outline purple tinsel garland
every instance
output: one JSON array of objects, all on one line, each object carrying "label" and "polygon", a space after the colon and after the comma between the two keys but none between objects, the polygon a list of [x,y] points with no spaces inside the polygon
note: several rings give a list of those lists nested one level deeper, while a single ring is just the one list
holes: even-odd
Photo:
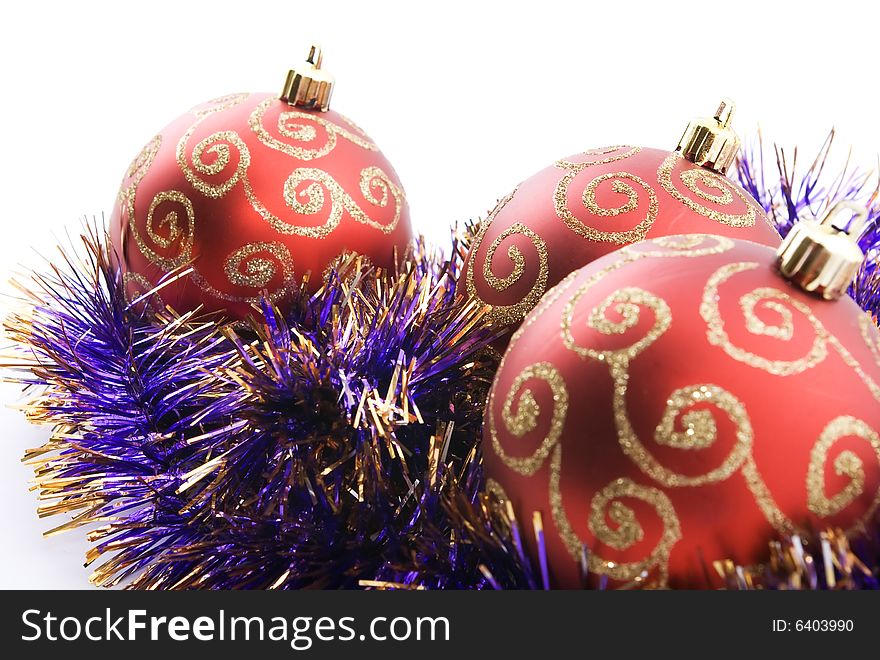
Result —
[{"label": "purple tinsel garland", "polygon": [[[139,588],[355,587],[391,566],[406,566],[412,559],[404,539],[415,537],[446,486],[452,483],[476,497],[479,484],[472,453],[481,427],[482,406],[498,357],[485,348],[492,336],[479,307],[455,298],[454,288],[463,249],[454,244],[451,262],[417,244],[396,273],[380,273],[354,257],[343,258],[314,297],[301,292],[286,319],[265,306],[263,322],[237,333],[214,318],[132,309],[124,302],[121,274],[112,265],[107,245],[94,231],[86,239],[86,261],[35,277],[26,311],[7,320],[7,331],[23,350],[18,379],[41,390],[29,407],[30,418],[56,429],[47,444],[28,453],[42,495],[41,514],[70,513],[74,518],[59,529],[100,522],[88,560],[106,559],[90,577],[94,583],[107,586],[126,581]],[[467,473],[451,474],[447,466],[468,464]]]}]

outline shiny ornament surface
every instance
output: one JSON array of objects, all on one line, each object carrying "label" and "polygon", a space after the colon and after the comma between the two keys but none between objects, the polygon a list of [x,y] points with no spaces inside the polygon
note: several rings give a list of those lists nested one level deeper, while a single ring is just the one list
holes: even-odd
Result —
[{"label": "shiny ornament surface", "polygon": [[590,573],[606,575],[614,588],[638,583],[662,586],[703,588],[723,585],[713,568],[713,561],[731,559],[739,565],[753,565],[767,554],[767,543],[779,534],[801,533],[817,542],[816,530],[839,527],[851,534],[875,514],[880,496],[880,334],[872,320],[847,296],[830,302],[804,292],[775,271],[776,253],[766,246],[721,236],[693,235],[650,239],[614,252],[571,274],[549,292],[514,335],[491,389],[485,428],[484,461],[488,489],[509,498],[522,522],[541,512],[552,584],[558,588],[580,587],[581,546],[587,546]]},{"label": "shiny ornament surface", "polygon": [[592,150],[570,156],[533,175],[497,204],[482,226],[473,243],[459,286],[463,292],[492,307],[491,317],[498,323],[514,329],[547,291],[569,273],[622,246],[642,239],[676,234],[709,233],[741,238],[776,247],[781,239],[761,208],[739,185],[723,175],[692,163],[678,153],[648,148],[621,146]]},{"label": "shiny ornament surface", "polygon": [[191,267],[192,271],[160,289],[158,301],[184,313],[201,305],[207,310],[223,311],[234,318],[246,318],[264,290],[274,302],[281,302],[305,273],[311,272],[310,289],[318,288],[323,271],[341,252],[354,251],[366,256],[377,266],[393,267],[395,255],[406,249],[412,237],[407,204],[398,176],[375,144],[362,130],[337,112],[294,107],[270,94],[234,94],[197,106],[170,124],[147,143],[126,172],[111,220],[111,237],[124,267],[128,297],[132,300],[161,283],[170,271]]}]

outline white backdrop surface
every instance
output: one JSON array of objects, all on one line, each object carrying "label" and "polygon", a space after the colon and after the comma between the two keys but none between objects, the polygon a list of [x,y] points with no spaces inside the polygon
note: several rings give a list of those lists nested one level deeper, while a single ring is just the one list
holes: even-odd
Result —
[{"label": "white backdrop surface", "polygon": [[[249,1],[53,2],[33,0],[5,4],[0,29],[1,94],[0,209],[2,216],[0,263],[4,283],[17,270],[40,263],[37,251],[51,258],[66,232],[77,233],[81,218],[109,213],[122,172],[146,140],[169,121],[196,103],[230,92],[278,90],[290,65],[300,62],[310,41],[322,43],[325,67],[337,77],[333,106],[363,126],[393,163],[406,189],[416,229],[436,241],[446,241],[451,222],[481,216],[519,181],[558,158],[587,148],[623,143],[672,148],[690,116],[710,114],[723,95],[739,104],[734,126],[744,138],[761,126],[767,139],[801,147],[810,156],[832,125],[837,127],[840,159],[853,144],[853,160],[872,168],[880,148],[876,40],[879,6],[866,2],[653,2],[646,0],[607,2],[429,2]],[[37,520],[29,470],[19,462],[25,449],[42,443],[48,430],[29,426],[16,409],[0,409],[0,511],[4,531],[0,545],[0,588],[87,588],[83,533],[74,531],[44,540],[41,532],[63,521]],[[0,402],[8,407],[21,401],[17,386],[2,384]],[[4,313],[12,302],[5,296],[0,308]]]}]

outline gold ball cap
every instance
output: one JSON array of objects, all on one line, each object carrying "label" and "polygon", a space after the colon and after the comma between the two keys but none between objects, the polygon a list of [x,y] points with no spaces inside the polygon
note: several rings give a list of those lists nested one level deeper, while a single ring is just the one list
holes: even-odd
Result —
[{"label": "gold ball cap", "polygon": [[[792,228],[777,251],[777,266],[782,275],[806,291],[820,296],[827,300],[837,299],[845,293],[856,275],[864,259],[864,255],[857,242],[868,216],[867,208],[852,202],[839,202],[827,212],[821,220],[800,220]],[[831,221],[843,211],[851,211],[852,217],[847,230],[837,229]]]},{"label": "gold ball cap", "polygon": [[692,120],[688,125],[676,149],[686,160],[721,174],[726,174],[736,158],[740,145],[740,139],[730,127],[734,111],[735,105],[730,99],[722,99],[713,117],[702,117]]},{"label": "gold ball cap", "polygon": [[280,98],[282,100],[293,106],[313,110],[328,111],[334,82],[333,77],[321,69],[322,59],[322,53],[319,45],[312,45],[308,56],[302,65],[288,72]]}]

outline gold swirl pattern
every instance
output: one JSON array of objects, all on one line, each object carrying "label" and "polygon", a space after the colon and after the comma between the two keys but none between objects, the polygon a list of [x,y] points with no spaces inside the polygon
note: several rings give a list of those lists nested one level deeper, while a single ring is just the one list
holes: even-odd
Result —
[{"label": "gold swirl pattern", "polygon": [[[500,443],[492,414],[487,421],[494,451],[509,468],[522,475],[529,476],[535,473],[544,462],[561,435],[568,408],[568,394],[562,377],[552,364],[545,362],[528,366],[514,381],[504,400],[501,416],[506,430],[519,439],[535,429],[540,410],[531,390],[524,389],[517,402],[517,412],[512,412],[515,396],[529,380],[536,379],[544,381],[549,387],[552,393],[553,407],[547,433],[538,447],[531,455],[524,457],[509,456]],[[494,387],[491,395],[494,401]]]},{"label": "gold swirl pattern", "polygon": [[535,400],[531,390],[526,389],[523,392],[519,401],[516,415],[511,415],[509,397],[505,402],[505,409],[503,413],[505,423],[508,429],[513,436],[519,438],[534,430],[537,424],[537,419],[540,414],[540,408]]},{"label": "gold swirl pattern", "polygon": [[[703,292],[700,313],[707,325],[707,336],[710,344],[718,346],[735,360],[777,376],[785,376],[805,371],[826,360],[829,345],[838,353],[845,364],[852,369],[867,387],[875,398],[880,402],[880,386],[864,371],[859,363],[837,338],[831,335],[807,305],[795,299],[785,292],[771,287],[760,288],[747,294],[740,302],[746,318],[746,329],[755,334],[768,334],[782,340],[790,341],[793,337],[793,329],[789,332],[792,315],[790,309],[796,310],[813,328],[815,336],[807,355],[793,360],[774,360],[756,354],[734,344],[727,333],[718,304],[720,286],[739,273],[761,267],[757,262],[735,262],[721,267],[709,278]],[[783,324],[774,328],[768,328],[761,320],[754,317],[754,309],[759,299],[772,298],[765,304],[782,315]],[[869,330],[863,330],[863,338],[868,336]]]},{"label": "gold swirl pattern", "polygon": [[[774,297],[775,289],[761,287],[741,297],[740,303],[746,322],[747,329],[753,334],[774,337],[783,341],[790,341],[794,334],[794,326],[792,312],[780,302],[767,299]],[[757,316],[754,309],[759,305],[779,315],[781,321],[779,325],[769,325]]]},{"label": "gold swirl pattern", "polygon": [[[293,278],[293,265],[291,256],[288,249],[283,245],[279,243],[256,242],[245,245],[232,253],[225,261],[224,268],[229,281],[236,285],[248,287],[261,288],[266,286],[276,274],[275,264],[271,260],[255,257],[260,253],[266,252],[275,257],[276,261],[282,265],[284,281],[291,282]],[[249,258],[245,265],[246,272],[242,272],[242,263]]]},{"label": "gold swirl pattern", "polygon": [[[193,149],[192,160],[195,171],[189,165],[186,153],[186,144],[199,124],[197,121],[181,138],[177,146],[177,161],[187,181],[197,190],[208,197],[215,199],[221,198],[244,177],[251,161],[250,153],[245,143],[235,131],[218,131],[200,141]],[[231,160],[232,147],[238,152],[238,163],[226,180],[218,184],[213,184],[200,178],[199,174],[206,176],[215,176],[227,169]],[[206,153],[214,157],[210,163],[203,159]]]},{"label": "gold swirl pattern", "polygon": [[[726,331],[718,304],[720,286],[736,274],[761,267],[757,262],[736,262],[720,267],[709,279],[705,287],[700,312],[707,325],[707,334],[710,344],[719,346],[733,359],[778,376],[786,376],[802,372],[823,361],[827,357],[826,331],[807,306],[779,289],[764,288],[760,291],[764,299],[773,297],[777,311],[785,303],[796,310],[808,320],[815,331],[815,338],[806,356],[793,360],[778,360],[766,358],[734,345]],[[757,299],[754,293],[740,303],[746,318],[746,326],[753,334],[769,334],[762,321],[753,314]],[[787,331],[791,322],[791,312],[787,310],[788,314],[773,335],[779,339],[793,337]]]},{"label": "gold swirl pattern", "polygon": [[[727,205],[732,203],[734,199],[729,187],[721,185],[717,177],[713,178],[707,170],[702,168],[685,170],[681,173],[680,178],[687,188],[696,194],[700,198],[713,203],[723,205]],[[718,191],[714,194],[706,191],[699,184]]]},{"label": "gold swirl pattern", "polygon": [[[661,484],[672,487],[697,486],[726,480],[744,463],[750,454],[753,440],[753,430],[744,405],[731,393],[718,386],[710,384],[698,384],[676,390],[669,398],[661,421],[655,431],[655,440],[658,444],[682,449],[697,450],[711,447],[717,439],[717,426],[711,413],[705,408],[682,415],[687,407],[698,404],[712,405],[726,414],[736,428],[736,441],[732,450],[719,467],[697,476],[687,476],[670,471],[659,463],[640,442],[627,417],[625,400],[615,401],[615,410],[622,447],[640,468]],[[683,434],[675,431],[675,419],[681,416],[686,428]]]},{"label": "gold swirl pattern", "polygon": [[[675,419],[685,407],[698,403],[711,404],[726,413],[737,428],[737,441],[732,452],[720,466],[703,475],[689,476],[673,472],[661,465],[644,446],[630,423],[626,402],[629,363],[668,330],[672,321],[671,310],[665,301],[641,289],[633,287],[622,288],[614,292],[590,312],[586,325],[605,335],[623,334],[638,324],[641,306],[651,309],[654,316],[654,324],[641,338],[629,345],[615,350],[599,350],[577,344],[572,331],[578,303],[594,283],[590,281],[575,291],[563,310],[561,325],[564,345],[582,357],[588,357],[607,365],[615,382],[613,408],[621,448],[644,472],[663,485],[672,487],[701,485],[726,479],[739,468],[750,451],[753,434],[744,406],[736,397],[717,386],[709,384],[692,386],[675,392],[670,396],[669,406],[654,437],[662,444],[671,445],[680,444],[682,439],[672,433]],[[699,420],[703,431],[709,429],[705,418],[709,411],[703,410],[692,420]],[[611,308],[622,317],[621,321],[609,320],[606,315]],[[702,437],[698,443],[708,447],[714,442],[714,437]]]},{"label": "gold swirl pattern", "polygon": [[[652,239],[651,243],[662,246],[663,250],[644,249],[638,246],[628,246],[619,251],[620,258],[599,272],[588,284],[593,285],[610,273],[630,263],[646,257],[698,257],[724,253],[734,247],[733,241],[724,237],[702,234],[694,234],[685,236],[671,236]],[[578,271],[574,271],[553,287],[542,297],[533,314],[512,334],[508,347],[513,347],[526,330],[551,306],[567,292],[578,275]],[[506,354],[502,358],[498,371],[503,370]]]},{"label": "gold swirl pattern", "polygon": [[[621,334],[638,323],[638,310],[628,306],[633,302],[654,308],[655,324],[642,339],[624,349],[616,351],[600,351],[577,345],[571,332],[575,304],[599,278],[595,278],[577,289],[564,310],[561,324],[564,344],[582,357],[589,357],[607,364],[615,381],[614,412],[621,448],[644,472],[663,485],[675,487],[700,485],[726,479],[738,469],[742,471],[749,487],[768,520],[779,531],[790,531],[795,527],[781,512],[763,481],[751,455],[752,429],[745,407],[731,394],[713,385],[698,385],[678,390],[671,395],[663,419],[655,431],[655,442],[680,448],[706,448],[714,443],[718,428],[705,409],[681,417],[687,430],[681,434],[674,430],[674,421],[688,405],[697,402],[710,403],[725,412],[737,428],[737,443],[722,465],[706,474],[694,477],[673,473],[655,461],[639,440],[629,421],[625,398],[629,361],[669,327],[657,314],[661,306],[649,295],[638,294],[630,289],[622,289],[598,305],[590,314],[588,324],[600,332]],[[804,315],[816,332],[816,338],[807,356],[791,361],[769,360],[733,345],[725,331],[718,306],[720,285],[735,274],[758,267],[757,263],[741,262],[722,266],[708,279],[701,302],[701,313],[707,324],[710,343],[720,346],[734,359],[778,375],[798,373],[825,359],[829,343],[870,389],[876,398],[880,399],[880,390],[837,339],[829,334],[808,307],[782,291],[769,287],[755,289],[742,297],[739,302],[749,331],[787,341],[792,339],[794,331],[792,308]],[[771,326],[757,317],[754,310],[760,305],[776,312],[781,318],[779,325]],[[854,478],[853,491],[860,486],[852,468],[854,456],[844,456],[838,468]],[[613,322],[604,317],[613,304],[622,321]],[[655,250],[637,253],[658,256]],[[613,263],[606,271],[617,269]]]},{"label": "gold swirl pattern", "polygon": [[[516,222],[502,232],[489,246],[480,272],[488,285],[496,291],[504,291],[520,280],[525,272],[526,259],[519,247],[515,245],[508,246],[507,254],[514,266],[512,272],[504,277],[498,277],[493,271],[494,257],[502,242],[514,235],[526,236],[535,248],[538,256],[538,271],[535,282],[526,295],[516,303],[508,305],[492,304],[478,294],[474,279],[474,262],[489,229],[498,215],[516,194],[516,190],[501,199],[480,227],[474,239],[470,252],[474,257],[469,259],[466,267],[465,282],[469,297],[489,307],[488,317],[493,322],[503,325],[519,323],[537,305],[546,289],[549,273],[549,254],[545,242],[538,234],[521,222]],[[638,147],[615,146],[583,152],[588,159],[585,163],[562,160],[555,162],[556,167],[566,170],[566,176],[572,179],[586,167],[614,162],[625,159],[640,151]],[[637,203],[638,197],[631,185],[619,180],[613,183],[614,191],[626,195],[628,200],[625,206],[618,209],[600,209],[595,202],[595,188],[603,181],[596,181],[593,187],[584,192],[584,203],[598,210],[599,215],[613,216],[630,211],[629,207]],[[625,174],[617,178],[628,179],[647,189],[653,200],[653,212],[656,216],[656,197],[648,185],[633,175]],[[573,225],[583,225],[566,209]],[[608,236],[624,234],[611,232]],[[639,229],[632,230],[634,237]]]},{"label": "gold swirl pattern", "polygon": [[[632,229],[624,231],[605,231],[586,225],[574,215],[568,207],[568,187],[583,168],[567,167],[567,172],[559,181],[554,193],[554,203],[557,215],[572,231],[589,240],[622,244],[638,241],[644,238],[657,217],[658,211],[658,200],[653,188],[638,176],[623,171],[600,175],[588,183],[582,195],[583,204],[590,213],[602,217],[614,217],[635,211],[638,207],[639,197],[634,187],[627,180],[642,188],[648,196],[648,205],[645,217]],[[628,199],[624,205],[614,208],[604,208],[599,206],[596,200],[596,191],[601,184],[611,181],[611,191],[624,196]]]},{"label": "gold swirl pattern", "polygon": [[264,295],[244,296],[235,296],[221,291],[212,286],[201,273],[194,271],[191,276],[196,284],[211,295],[223,300],[258,304],[263,297],[275,302],[289,294],[293,287],[294,266],[292,258],[287,247],[279,243],[256,242],[243,246],[229,255],[224,264],[224,272],[231,283],[239,286],[254,287],[266,287],[276,274],[278,269],[273,261],[257,255],[266,254],[272,256],[281,267],[283,282],[280,286]]},{"label": "gold swirl pattern", "polygon": [[[632,262],[648,257],[697,257],[723,253],[733,247],[733,241],[711,236],[715,243],[705,246],[708,237],[699,235],[687,237],[666,237],[652,242],[664,249],[624,248],[619,259],[597,273],[572,293],[562,312],[561,328],[563,344],[583,358],[590,358],[607,365],[613,380],[613,411],[619,446],[641,471],[665,487],[694,487],[725,480],[740,469],[762,512],[776,529],[788,532],[792,526],[779,509],[763,481],[751,456],[753,432],[745,407],[733,394],[714,384],[698,384],[676,390],[669,397],[666,410],[654,433],[654,440],[659,445],[694,451],[709,448],[717,442],[718,427],[709,409],[686,410],[695,405],[712,406],[725,414],[736,429],[734,446],[720,465],[701,475],[680,474],[665,467],[649,452],[636,433],[629,419],[626,400],[630,362],[671,327],[672,318],[668,304],[657,296],[636,287],[622,288],[607,297],[586,315],[588,326],[604,335],[624,334],[639,324],[641,306],[653,311],[654,322],[641,338],[622,348],[614,350],[600,350],[578,344],[572,331],[578,303],[591,288],[608,274]],[[664,523],[666,543],[647,559],[624,570],[619,567],[608,568],[599,563],[591,568],[616,579],[632,579],[649,566],[659,566],[663,583],[666,575],[669,551],[681,534],[668,516]],[[569,550],[575,547],[576,539],[561,504],[559,484],[551,479],[551,507],[555,501],[554,517]],[[684,430],[676,431],[676,421],[680,417]],[[619,321],[607,317],[612,310],[619,316]],[[676,515],[669,502],[670,516]]]},{"label": "gold swirl pattern", "polygon": [[[634,491],[627,490],[627,486],[638,486],[634,482],[622,479],[612,483],[595,496],[591,503],[591,513],[589,519],[589,529],[603,543],[617,550],[625,550],[644,539],[644,530],[639,524],[632,509],[614,498],[626,495]],[[617,527],[612,529],[605,520],[606,507],[608,517]]]},{"label": "gold swirl pattern", "polygon": [[249,117],[249,126],[263,144],[271,148],[303,161],[309,161],[326,155],[334,150],[340,137],[366,150],[377,151],[378,147],[361,132],[359,136],[315,114],[293,110],[280,113],[277,123],[277,129],[280,135],[291,140],[305,144],[314,142],[318,136],[318,128],[322,129],[326,136],[324,143],[317,147],[302,146],[302,144],[289,144],[273,137],[265,127],[263,121],[266,110],[277,101],[272,97],[258,104]]},{"label": "gold swirl pattern", "polygon": [[[725,399],[724,410],[728,415],[744,415],[742,404],[732,397],[728,400],[720,389],[716,390],[711,384],[681,388],[673,392],[667,401],[667,407],[660,423],[655,430],[655,440],[658,444],[686,450],[704,449],[713,445],[717,439],[717,426],[711,413],[706,410],[696,410],[681,414],[689,406],[715,396]],[[676,430],[675,421],[680,416],[685,430],[681,432]]]},{"label": "gold swirl pattern", "polygon": [[[643,539],[644,533],[632,510],[617,499],[622,498],[638,499],[653,507],[662,522],[663,530],[661,537],[650,553],[642,561],[626,563],[609,562],[592,551],[588,554],[589,571],[622,581],[633,581],[649,571],[658,569],[658,584],[664,587],[668,580],[668,559],[672,548],[681,537],[680,523],[673,506],[667,495],[658,489],[640,485],[626,478],[618,478],[592,498],[589,520],[589,531],[604,544],[617,550],[626,550]],[[550,498],[551,512],[560,537],[573,560],[580,561],[583,544],[574,530],[564,506],[561,489],[562,447],[557,446],[551,459],[550,486]],[[609,517],[617,524],[617,529],[610,528],[605,520],[605,512],[610,503]]]},{"label": "gold swirl pattern", "polygon": [[[661,246],[663,250],[645,249],[639,245],[628,246],[618,251],[619,258],[601,270],[580,288],[587,289],[609,274],[631,263],[647,257],[698,257],[719,254],[729,251],[734,247],[733,240],[724,237],[704,234],[694,234],[685,236],[671,236],[652,239],[651,243]],[[575,271],[564,278],[561,282],[550,289],[541,299],[535,313],[521,325],[511,337],[509,347],[514,346],[527,328],[539,318],[542,313],[556,302],[570,288],[579,273]],[[503,203],[510,199],[512,194],[501,202]],[[503,367],[503,360],[498,371]]]},{"label": "gold swirl pattern", "polygon": [[132,179],[128,188],[135,186],[143,179],[153,162],[162,144],[162,135],[156,135],[145,145],[131,163],[125,174],[126,178]]},{"label": "gold swirl pattern", "polygon": [[[244,102],[251,95],[247,94],[232,94],[215,99],[191,110],[198,118],[182,136],[176,147],[176,159],[187,181],[202,194],[215,199],[222,197],[243,178],[250,163],[250,152],[236,131],[219,131],[200,141],[193,150],[192,159],[196,172],[206,176],[217,175],[227,168],[231,159],[230,144],[238,152],[238,162],[234,171],[224,183],[212,184],[201,179],[189,165],[186,153],[186,145],[200,124],[211,115],[228,110]],[[203,158],[206,152],[213,157],[212,162],[205,162]]]},{"label": "gold swirl pattern", "polygon": [[[488,284],[497,291],[503,291],[520,279],[525,269],[525,258],[520,249],[515,245],[510,245],[506,253],[514,265],[513,272],[504,278],[497,277],[491,270],[491,264],[493,263],[496,251],[502,242],[507,238],[513,235],[519,234],[527,236],[536,247],[541,243],[540,237],[522,223],[515,223],[503,231],[489,246],[486,259],[483,266],[483,275]],[[542,283],[535,286],[533,290],[542,290],[546,285],[546,272]]]},{"label": "gold swirl pattern", "polygon": [[[362,195],[372,205],[381,208],[388,207],[389,195],[394,199],[394,214],[392,220],[385,224],[374,221],[361,211],[352,200],[349,211],[356,221],[380,230],[387,234],[394,230],[398,224],[403,198],[403,191],[393,183],[387,174],[378,167],[370,166],[361,171],[359,186]],[[375,195],[378,190],[380,196]]]},{"label": "gold swirl pattern", "polygon": [[[195,212],[191,201],[180,191],[171,190],[157,193],[149,205],[145,229],[148,236],[154,245],[166,250],[176,243],[180,246],[177,256],[172,257],[162,256],[151,247],[137,229],[136,223],[130,222],[129,228],[141,252],[153,263],[168,271],[181,267],[190,261],[195,227]],[[181,226],[179,211],[168,211],[157,224],[155,220],[155,214],[160,205],[170,203],[178,205],[184,216],[183,226]],[[156,230],[167,226],[167,236]]]},{"label": "gold swirl pattern", "polygon": [[470,252],[474,256],[468,260],[465,277],[469,297],[489,306],[490,310],[488,316],[491,321],[505,325],[521,321],[540,300],[546,288],[549,274],[549,255],[545,243],[539,235],[522,223],[518,222],[505,229],[489,246],[482,268],[482,276],[491,288],[499,292],[505,290],[521,279],[525,271],[526,260],[520,248],[514,244],[508,247],[507,254],[514,266],[513,271],[504,278],[498,277],[492,270],[495,254],[503,241],[514,235],[524,235],[530,240],[538,255],[538,274],[534,284],[526,295],[517,303],[510,305],[493,305],[485,301],[478,293],[474,279],[474,262],[484,239],[494,219],[513,197],[517,190],[501,199],[480,228],[474,239]]},{"label": "gold swirl pattern", "polygon": [[[329,213],[323,225],[313,226],[304,226],[288,223],[271,213],[255,194],[249,182],[245,180],[245,193],[254,209],[277,231],[283,234],[305,236],[318,239],[326,237],[336,228],[346,211],[357,222],[389,234],[396,228],[400,218],[403,201],[403,193],[379,167],[368,167],[361,171],[359,184],[366,200],[377,207],[389,206],[389,196],[394,199],[394,212],[391,220],[384,224],[371,219],[334,178],[325,171],[315,168],[299,168],[293,171],[284,184],[283,197],[287,206],[300,215],[314,215],[323,211],[327,205],[327,193],[330,198]],[[377,188],[382,192],[378,198],[373,192]]]},{"label": "gold swirl pattern", "polygon": [[136,194],[138,186],[147,173],[157,155],[162,143],[162,135],[156,135],[145,145],[133,160],[126,171],[124,180],[117,197],[121,215],[128,219],[123,225],[121,237],[123,254],[124,253],[129,230],[136,234],[135,209]]},{"label": "gold swirl pattern", "polygon": [[162,135],[157,135],[152,138],[140,151],[130,164],[125,174],[124,184],[120,189],[117,199],[123,207],[122,211],[128,218],[130,224],[134,224],[134,207],[137,188],[154,161],[162,143]]},{"label": "gold swirl pattern", "polygon": [[[578,174],[588,167],[624,160],[641,151],[640,147],[615,146],[583,152],[588,158],[599,157],[582,162],[560,160],[555,163],[556,168],[564,169],[565,173],[554,190],[554,204],[557,215],[567,226],[578,234],[590,240],[623,244],[640,240],[645,236],[656,218],[658,210],[658,202],[653,189],[638,176],[624,172],[605,174],[593,179],[586,187],[582,195],[583,204],[588,211],[600,217],[613,217],[634,211],[638,205],[638,195],[632,185],[624,181],[629,180],[645,190],[649,197],[649,202],[646,217],[631,230],[620,232],[607,232],[586,225],[573,214],[568,207],[568,187]],[[612,192],[626,196],[627,202],[621,207],[606,209],[597,204],[595,197],[598,186],[607,181],[612,181]]]},{"label": "gold swirl pattern", "polygon": [[[689,191],[704,201],[722,205],[730,205],[734,200],[734,195],[744,204],[746,211],[740,214],[726,213],[706,207],[680,191],[673,182],[672,173],[675,166],[683,157],[677,153],[672,153],[663,162],[657,172],[658,180],[665,190],[674,198],[692,210],[718,223],[733,227],[749,227],[754,225],[757,213],[753,202],[736,187],[731,185],[724,177],[702,168],[688,169],[679,175],[679,179]],[[707,192],[705,188],[717,191],[714,193]]]},{"label": "gold swirl pattern", "polygon": [[[296,235],[319,239],[326,237],[337,227],[345,210],[355,221],[370,226],[387,234],[392,232],[398,224],[403,203],[403,193],[380,168],[372,166],[362,169],[359,186],[367,202],[377,207],[387,207],[392,197],[394,201],[394,214],[388,223],[380,223],[371,219],[327,172],[314,168],[299,168],[290,175],[284,185],[283,197],[288,207],[303,215],[314,215],[322,211],[326,204],[325,187],[330,196],[330,212],[324,224],[317,226],[300,226],[285,221],[271,213],[257,196],[247,176],[251,158],[246,145],[234,131],[221,131],[213,134],[198,143],[193,150],[192,156],[194,171],[187,162],[186,145],[203,119],[214,112],[218,112],[232,106],[221,103],[204,111],[199,118],[183,135],[177,145],[177,160],[186,178],[197,190],[209,197],[220,198],[241,181],[250,204],[275,230],[287,235]],[[298,112],[291,112],[279,120],[280,130],[289,137],[296,136],[306,139],[309,126],[299,125],[298,129],[290,128],[286,122],[301,115],[328,129],[334,145],[337,133],[363,146],[367,141],[321,118]],[[238,153],[238,162],[234,171],[223,183],[213,184],[203,180],[198,175],[216,176],[228,168],[232,159],[230,144]],[[262,113],[275,99],[266,99],[250,117],[251,127],[262,118]],[[207,285],[203,277],[194,274],[194,278],[213,296],[218,289]],[[303,160],[309,160],[318,156],[296,153],[283,149],[279,149]],[[303,191],[298,190],[301,183],[312,181]],[[204,153],[212,154],[212,162],[205,162]],[[223,299],[239,300],[224,294]],[[300,195],[306,196],[307,202],[301,202]],[[284,292],[274,292],[276,297]]]},{"label": "gold swirl pattern", "polygon": [[[640,339],[625,347],[615,350],[600,350],[578,344],[572,331],[577,304],[595,284],[609,273],[637,260],[648,257],[701,256],[721,253],[734,247],[732,240],[713,237],[717,244],[704,247],[707,236],[692,236],[684,239],[669,237],[654,242],[665,250],[646,249],[637,246],[621,249],[622,257],[595,274],[574,292],[562,312],[561,327],[563,344],[583,358],[591,358],[607,365],[614,382],[613,409],[619,444],[624,453],[646,474],[666,487],[693,487],[726,480],[738,470],[742,471],[748,485],[763,513],[778,531],[789,532],[792,526],[779,509],[763,481],[751,456],[753,432],[745,407],[734,395],[713,384],[702,384],[680,389],[670,395],[667,409],[655,432],[655,440],[658,444],[680,448],[687,443],[691,449],[707,448],[716,442],[717,426],[709,411],[704,409],[692,412],[681,420],[686,425],[691,424],[692,436],[676,434],[674,421],[686,408],[699,402],[717,408],[726,414],[736,428],[736,440],[731,451],[719,466],[702,475],[685,475],[669,470],[654,457],[640,440],[629,419],[626,401],[630,362],[665,332],[672,323],[671,311],[665,301],[643,290],[631,287],[618,290],[588,313],[588,326],[604,334],[622,334],[639,323],[639,305],[651,309],[654,315],[654,324]],[[612,321],[605,316],[612,307],[621,317],[622,321]]]},{"label": "gold swirl pattern", "polygon": [[[313,230],[320,230],[320,235],[325,236],[335,229],[342,217],[343,206],[340,200],[345,192],[335,179],[323,170],[307,167],[302,167],[294,171],[284,183],[284,202],[297,213],[304,215],[314,215],[322,210],[326,203],[325,187],[330,191],[332,209],[324,227],[309,227]],[[273,216],[269,221],[276,230],[286,233],[295,233],[304,228],[293,225],[289,227],[286,223]],[[308,181],[312,181],[301,191],[300,186]],[[306,202],[301,201],[301,197],[306,198]]]},{"label": "gold swirl pattern", "polygon": [[[865,491],[865,473],[862,461],[853,451],[843,450],[833,462],[836,475],[848,477],[850,481],[846,487],[831,497],[825,493],[825,467],[831,446],[840,439],[849,436],[857,437],[868,442],[880,463],[880,436],[863,421],[857,418],[845,415],[835,418],[826,426],[812,450],[806,483],[808,498],[808,508],[819,517],[825,518],[841,512]],[[871,506],[865,515],[860,518],[861,524],[870,520],[880,503],[880,489],[878,489]]]},{"label": "gold swirl pattern", "polygon": [[[684,432],[676,431],[668,420],[674,421],[674,416],[667,413],[674,409],[668,408],[662,421],[663,426],[659,426],[655,434],[655,441],[659,444],[664,444],[671,447],[681,449],[703,449],[713,445],[717,437],[717,426],[713,417],[708,411],[700,410],[688,412],[682,415],[682,423],[685,428]],[[677,393],[674,393],[670,399],[674,405]]]},{"label": "gold swirl pattern", "polygon": [[[649,307],[654,313],[655,323],[646,335],[629,346],[614,350],[598,350],[577,344],[572,331],[575,310],[579,302],[599,279],[592,278],[575,291],[564,308],[561,325],[563,342],[566,347],[582,357],[588,357],[610,364],[627,364],[665,332],[671,323],[671,312],[666,302],[644,290],[634,287],[623,288],[615,292],[589,314],[587,325],[603,334],[623,334],[639,322],[640,314],[639,306]],[[611,321],[605,316],[611,307],[623,317],[623,321]]]}]

